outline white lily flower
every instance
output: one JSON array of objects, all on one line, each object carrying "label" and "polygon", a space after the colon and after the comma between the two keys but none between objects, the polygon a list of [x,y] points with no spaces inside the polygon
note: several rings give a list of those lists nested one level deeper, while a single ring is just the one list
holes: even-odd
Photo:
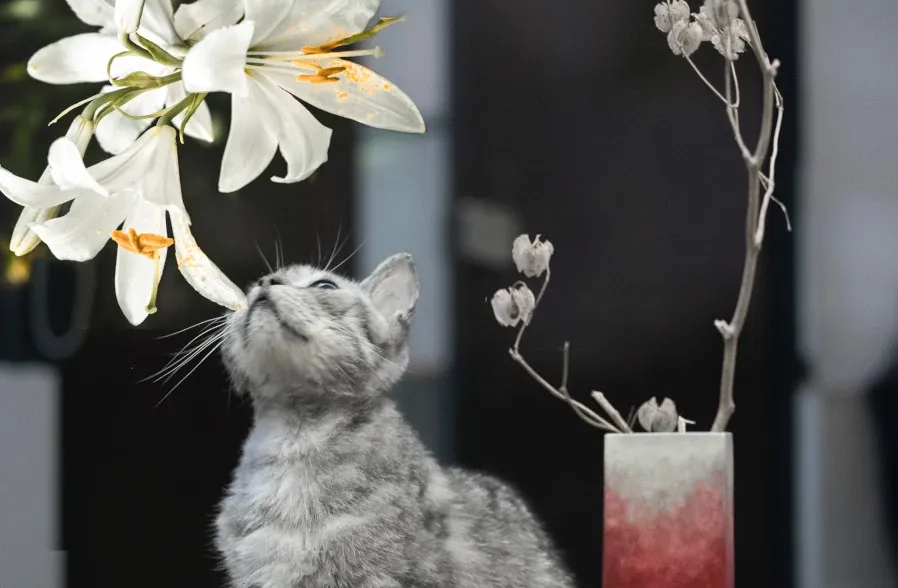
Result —
[{"label": "white lily flower", "polygon": [[[175,28],[171,0],[96,0],[67,0],[74,13],[86,24],[102,27],[98,32],[80,34],[64,38],[37,51],[29,60],[27,70],[34,79],[52,84],[65,84],[108,81],[107,66],[110,59],[125,50],[118,37],[116,13],[124,10],[132,20],[135,9],[140,19],[140,25],[136,32],[173,53],[185,52],[184,43]],[[102,119],[96,130],[98,143],[107,153],[120,154],[152,123],[149,119],[133,120],[114,110]],[[165,87],[146,91],[123,109],[134,116],[146,115],[176,103],[186,95],[182,82],[176,82]],[[171,74],[174,69],[137,56],[127,56],[114,60],[110,73],[115,77],[121,77],[136,71],[143,71],[156,77]],[[199,140],[209,142],[213,137],[212,119],[207,105],[203,103],[187,124],[185,134]],[[107,85],[102,91],[107,92],[116,88]],[[173,122],[179,125],[180,119],[176,118]],[[141,17],[139,5],[143,5]]]},{"label": "white lily flower", "polygon": [[232,193],[257,178],[271,162],[278,148],[287,163],[287,175],[272,181],[295,182],[305,179],[327,160],[331,131],[320,123],[294,97],[323,110],[374,127],[404,132],[424,133],[425,126],[419,111],[411,99],[392,83],[369,69],[344,58],[378,54],[378,50],[342,51],[335,50],[363,30],[380,5],[380,0],[244,0],[244,21],[211,32],[191,49],[184,59],[182,74],[185,87],[189,92],[227,91],[232,94],[231,127],[220,172],[219,191]]},{"label": "white lily flower", "polygon": [[[86,168],[76,145],[64,137],[53,143],[48,158],[53,186],[43,185],[19,178],[0,167],[0,191],[19,204],[43,207],[56,206],[72,200],[71,208],[66,215],[31,226],[58,259],[84,261],[93,258],[111,237],[121,246],[117,258],[115,283],[118,302],[127,319],[134,325],[141,324],[155,309],[155,297],[169,246],[174,244],[179,268],[183,276],[201,295],[225,307],[236,309],[246,306],[245,296],[201,250],[190,232],[190,220],[183,203],[179,175],[175,129],[167,125],[153,127],[142,135],[123,153]],[[173,228],[173,240],[168,237],[165,219],[167,212]]]},{"label": "white lily flower", "polygon": [[[40,242],[40,238],[30,228],[31,223],[41,223],[55,217],[58,212],[58,206],[44,207],[37,207],[25,206],[22,211],[13,231],[10,241],[10,249],[16,256],[22,256],[32,251]],[[89,120],[79,116],[73,120],[65,137],[75,145],[79,153],[83,155],[90,141],[94,131],[94,124]],[[48,185],[53,182],[49,166],[43,173],[38,183]]]}]

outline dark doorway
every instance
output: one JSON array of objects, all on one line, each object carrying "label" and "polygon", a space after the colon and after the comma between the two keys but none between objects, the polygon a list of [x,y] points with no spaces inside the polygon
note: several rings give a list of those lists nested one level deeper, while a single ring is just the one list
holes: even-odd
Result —
[{"label": "dark doorway", "polygon": [[[685,62],[673,56],[652,21],[652,3],[575,1],[553,4],[492,0],[455,1],[456,196],[497,206],[520,218],[520,232],[541,233],[555,244],[551,285],[523,344],[524,354],[538,371],[557,383],[561,377],[561,348],[566,339],[572,345],[570,390],[580,401],[589,402],[589,390],[601,390],[624,412],[653,396],[670,396],[701,431],[709,428],[716,409],[722,346],[712,320],[731,316],[743,261],[744,171],[722,109]],[[580,422],[566,406],[545,394],[507,355],[513,331],[497,326],[486,298],[517,279],[513,272],[463,258],[458,261],[456,294],[460,461],[498,473],[519,485],[557,537],[583,587],[601,585],[602,482],[603,435]],[[740,352],[734,431],[736,459],[737,585],[788,588],[791,582],[791,394],[794,377],[792,238],[778,215],[771,218],[762,270]],[[795,147],[795,3],[752,2],[770,52],[783,62],[781,85],[791,113],[782,144],[777,192],[789,205],[792,201]],[[758,121],[757,73],[743,62],[744,120]],[[711,49],[703,48],[696,61],[706,71],[720,63]]]}]

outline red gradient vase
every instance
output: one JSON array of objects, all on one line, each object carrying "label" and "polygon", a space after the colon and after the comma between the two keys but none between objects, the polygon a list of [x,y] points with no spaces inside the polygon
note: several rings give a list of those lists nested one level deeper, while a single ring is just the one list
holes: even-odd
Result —
[{"label": "red gradient vase", "polygon": [[731,433],[633,433],[605,435],[604,497],[603,588],[734,588],[733,458]]}]

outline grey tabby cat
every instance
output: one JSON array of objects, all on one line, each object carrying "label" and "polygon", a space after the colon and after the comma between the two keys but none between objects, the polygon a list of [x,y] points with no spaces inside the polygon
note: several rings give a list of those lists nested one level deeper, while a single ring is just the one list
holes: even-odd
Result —
[{"label": "grey tabby cat", "polygon": [[545,532],[515,491],[498,480],[484,475],[440,467],[386,395],[408,366],[408,329],[418,296],[418,281],[411,256],[402,253],[385,261],[361,284],[306,265],[284,268],[260,280],[248,293],[248,308],[231,314],[222,355],[237,390],[250,394],[254,408],[254,424],[218,515],[216,543],[233,588],[322,588],[457,587],[560,588],[574,585]]}]

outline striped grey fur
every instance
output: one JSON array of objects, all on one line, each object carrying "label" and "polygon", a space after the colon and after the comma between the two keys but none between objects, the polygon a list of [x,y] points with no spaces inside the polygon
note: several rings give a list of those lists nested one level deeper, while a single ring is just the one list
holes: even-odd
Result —
[{"label": "striped grey fur", "polygon": [[418,295],[418,281],[411,257],[404,254],[387,259],[361,284],[306,265],[277,270],[249,290],[247,309],[232,313],[223,358],[237,390],[251,395],[255,421],[216,520],[216,545],[233,588],[316,588],[457,587],[560,588],[574,585],[547,535],[519,495],[509,486],[487,475],[440,467],[386,395],[408,365],[408,329]]}]

